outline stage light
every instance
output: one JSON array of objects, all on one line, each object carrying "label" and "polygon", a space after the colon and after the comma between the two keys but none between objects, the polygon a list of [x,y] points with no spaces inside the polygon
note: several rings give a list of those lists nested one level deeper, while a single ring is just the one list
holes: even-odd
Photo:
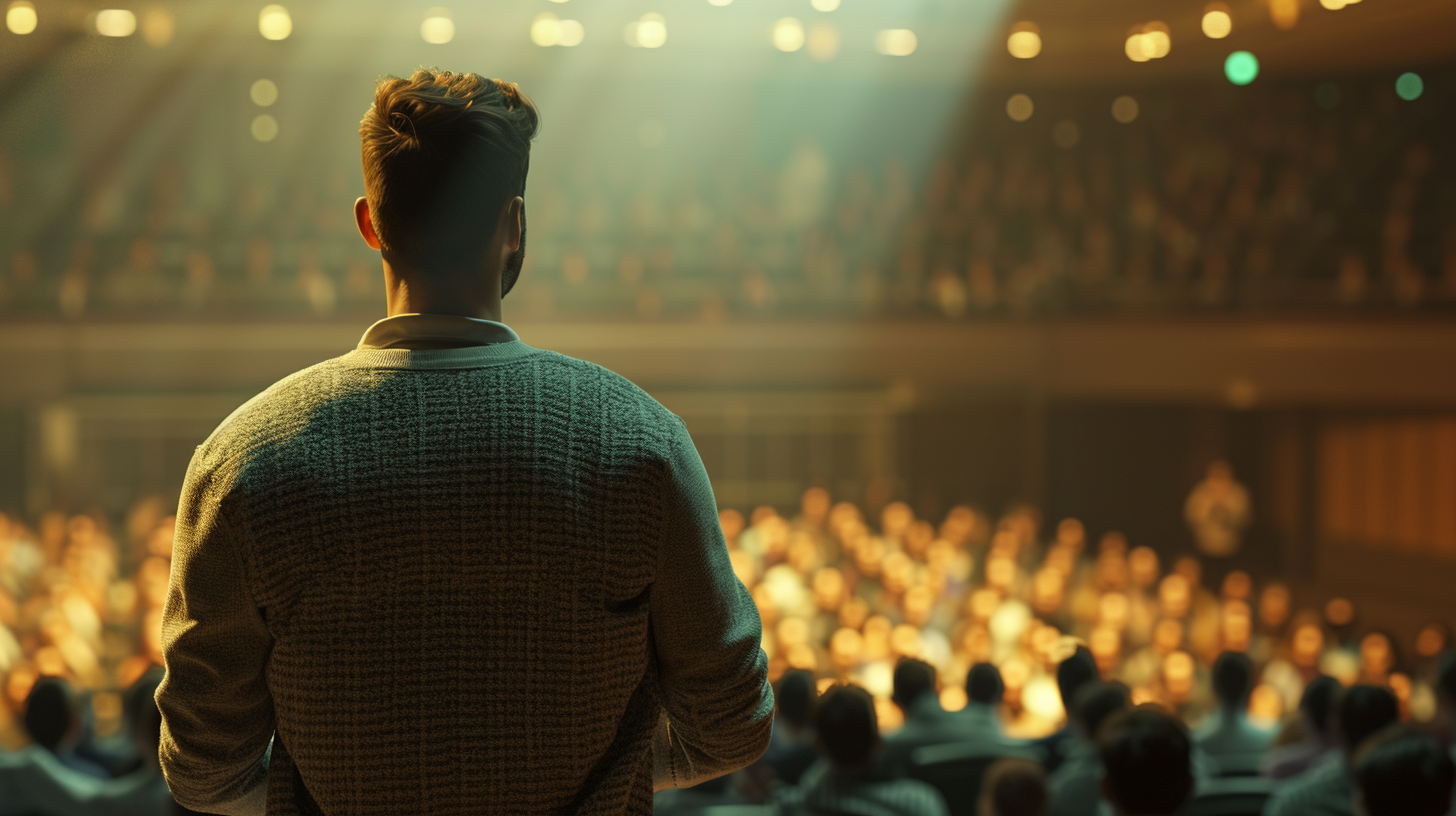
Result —
[{"label": "stage light", "polygon": [[1027,22],[1016,23],[1007,39],[1007,51],[1014,57],[1020,59],[1030,59],[1035,57],[1041,52],[1042,44],[1038,29],[1033,23]]},{"label": "stage light", "polygon": [[151,8],[144,13],[141,22],[142,35],[147,44],[155,48],[163,48],[172,41],[175,31],[174,19],[170,11],[162,8]]},{"label": "stage light", "polygon": [[584,39],[584,27],[580,21],[572,19],[564,19],[559,22],[558,30],[557,45],[564,47],[573,47],[579,45]]},{"label": "stage light", "polygon": [[1202,31],[1207,37],[1214,39],[1221,39],[1229,36],[1232,30],[1232,21],[1229,8],[1222,3],[1213,3],[1206,7],[1201,23]]},{"label": "stage light", "polygon": [[551,0],[551,2],[560,3],[564,3],[569,1],[567,0]]},{"label": "stage light", "polygon": [[1250,84],[1257,76],[1259,72],[1259,66],[1257,58],[1249,51],[1234,51],[1226,60],[1224,68],[1226,76],[1231,83],[1242,86]]},{"label": "stage light", "polygon": [[774,45],[779,51],[790,52],[798,51],[805,43],[805,33],[801,21],[795,18],[787,17],[779,20],[773,25],[771,37]]},{"label": "stage light", "polygon": [[1034,113],[1034,104],[1030,97],[1025,94],[1018,93],[1010,97],[1006,104],[1007,115],[1014,121],[1019,122],[1027,121]]},{"label": "stage light", "polygon": [[811,0],[811,6],[816,10],[822,12],[831,12],[839,8],[840,4],[840,0]]},{"label": "stage light", "polygon": [[1139,105],[1133,97],[1124,95],[1117,98],[1113,102],[1111,110],[1113,118],[1120,123],[1127,124],[1135,120],[1139,114]]},{"label": "stage light", "polygon": [[709,4],[714,6],[721,7],[726,6],[731,4],[732,0],[708,0]]},{"label": "stage light", "polygon": [[1271,20],[1276,27],[1285,30],[1293,29],[1297,24],[1300,12],[1300,0],[1269,0],[1269,9]]},{"label": "stage light", "polygon": [[817,23],[808,30],[807,45],[810,56],[815,60],[821,62],[826,62],[833,59],[839,51],[841,40],[839,30],[832,23]]},{"label": "stage light", "polygon": [[1080,139],[1080,129],[1074,121],[1068,120],[1061,120],[1053,127],[1053,142],[1062,149],[1070,149],[1076,146]]},{"label": "stage light", "polygon": [[6,22],[7,29],[11,32],[18,35],[24,35],[32,33],[38,25],[38,16],[35,8],[31,0],[15,0],[7,7]]},{"label": "stage light", "polygon": [[1319,0],[1321,6],[1326,9],[1335,11],[1343,9],[1348,4],[1347,0]]},{"label": "stage light", "polygon": [[448,10],[441,7],[430,8],[421,24],[420,33],[423,40],[430,44],[447,44],[453,39],[455,32],[455,26]]},{"label": "stage light", "polygon": [[96,29],[102,36],[115,37],[126,37],[131,35],[135,32],[137,24],[135,15],[132,11],[124,9],[107,9],[97,12],[95,20]]},{"label": "stage light", "polygon": [[271,115],[261,114],[254,118],[250,127],[251,134],[258,142],[269,142],[276,138],[279,129],[277,121]]},{"label": "stage light", "polygon": [[1167,24],[1157,21],[1153,21],[1142,26],[1133,28],[1125,42],[1125,55],[1134,62],[1143,62],[1164,57],[1170,52],[1171,41]]},{"label": "stage light", "polygon": [[274,82],[264,77],[254,82],[250,88],[249,96],[256,105],[263,107],[270,106],[276,102],[278,95],[278,89]]},{"label": "stage light", "polygon": [[259,32],[266,40],[281,41],[290,36],[293,26],[289,12],[284,6],[275,4],[266,6],[259,13]]},{"label": "stage light", "polygon": [[664,44],[667,36],[665,21],[662,15],[655,13],[648,13],[643,15],[639,19],[628,24],[624,31],[624,38],[629,46],[647,48],[658,48]]},{"label": "stage light", "polygon": [[914,53],[919,43],[914,32],[908,29],[885,29],[877,33],[875,39],[875,46],[877,51],[882,54],[892,56],[907,56]]},{"label": "stage light", "polygon": [[1422,95],[1424,87],[1422,77],[1412,72],[1408,72],[1401,75],[1397,80],[1395,84],[1397,94],[1406,101],[1413,101]]}]

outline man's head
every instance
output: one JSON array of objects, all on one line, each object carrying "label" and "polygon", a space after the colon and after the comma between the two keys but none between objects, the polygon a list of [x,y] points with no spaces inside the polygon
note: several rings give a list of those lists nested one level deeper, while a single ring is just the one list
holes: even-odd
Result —
[{"label": "man's head", "polygon": [[61,678],[42,678],[34,684],[26,698],[23,724],[31,739],[37,744],[54,753],[69,747],[79,736],[80,723],[76,700],[69,684]]},{"label": "man's head", "polygon": [[534,104],[511,83],[470,74],[420,68],[408,79],[389,77],[378,83],[374,102],[360,123],[365,197],[356,202],[356,219],[365,238],[401,275],[467,275],[500,267],[502,296],[509,291],[519,273],[524,251],[523,201],[531,141],[539,127],[539,116]]},{"label": "man's head", "polygon": [[892,701],[902,709],[907,709],[926,694],[934,694],[936,683],[936,673],[933,667],[921,660],[906,658],[897,663],[893,677]]},{"label": "man's head", "polygon": [[779,719],[795,729],[803,729],[808,727],[816,690],[815,679],[811,672],[800,670],[787,671],[779,680],[775,692],[775,700]]},{"label": "man's head", "polygon": [[815,708],[813,719],[819,751],[826,755],[836,770],[847,772],[861,771],[869,767],[880,742],[877,720],[873,699],[863,689],[853,686],[834,687],[819,699]]},{"label": "man's head", "polygon": [[1450,807],[1453,782],[1456,778],[1456,767],[1447,751],[1434,736],[1397,726],[1389,728],[1372,737],[1357,755],[1354,764],[1357,812],[1367,816],[1444,816]]},{"label": "man's head", "polygon": [[1098,678],[1098,671],[1095,659],[1087,647],[1078,644],[1075,651],[1058,665],[1056,676],[1060,695],[1065,709],[1070,713],[1073,709],[1076,693],[1081,686]]},{"label": "man's head", "polygon": [[1104,683],[1096,682],[1082,686],[1074,698],[1071,720],[1082,737],[1089,740],[1095,739],[1104,723],[1113,715],[1128,708],[1130,700],[1130,692],[1127,686],[1119,682]]},{"label": "man's head", "polygon": [[1319,675],[1307,684],[1299,703],[1299,710],[1307,723],[1307,727],[1322,740],[1331,741],[1331,715],[1334,703],[1342,687],[1337,680],[1327,675]]},{"label": "man's head", "polygon": [[1212,672],[1212,681],[1214,693],[1222,707],[1242,710],[1246,705],[1252,688],[1253,670],[1252,662],[1244,653],[1227,651],[1219,655],[1214,664]]},{"label": "man's head", "polygon": [[1140,706],[1116,714],[1104,724],[1098,742],[1104,768],[1103,793],[1119,816],[1167,816],[1177,813],[1192,792],[1194,780],[1190,769],[1191,742],[1185,726],[1176,718],[1153,706]]},{"label": "man's head", "polygon": [[981,786],[980,800],[977,812],[985,816],[1041,816],[1046,813],[1049,795],[1045,771],[1039,763],[1027,760],[1009,758],[998,760],[986,770]]},{"label": "man's head", "polygon": [[970,702],[990,706],[997,706],[1001,704],[1004,692],[1004,682],[998,667],[988,662],[982,662],[972,666],[967,675],[966,690]]},{"label": "man's head", "polygon": [[1389,689],[1376,685],[1358,684],[1345,689],[1338,699],[1335,717],[1335,731],[1341,748],[1351,757],[1367,738],[1398,721],[1399,707],[1395,696]]}]

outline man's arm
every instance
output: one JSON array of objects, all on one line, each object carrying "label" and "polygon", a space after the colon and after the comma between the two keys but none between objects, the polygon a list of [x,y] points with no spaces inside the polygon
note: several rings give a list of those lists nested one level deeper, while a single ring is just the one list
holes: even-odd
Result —
[{"label": "man's arm", "polygon": [[767,747],[772,728],[773,694],[767,679],[767,660],[761,648],[761,622],[754,602],[731,568],[709,480],[686,428],[678,420],[669,458],[663,534],[657,576],[651,592],[651,616],[664,714],[654,739],[654,788],[686,787],[751,764]]},{"label": "man's arm", "polygon": [[264,674],[272,640],[248,587],[230,489],[231,483],[203,464],[200,450],[189,468],[178,512],[169,590],[164,609],[162,647],[166,673],[155,697],[162,716],[160,762],[170,788],[179,803],[194,810],[233,816],[265,813],[268,748],[275,728],[274,710]]}]

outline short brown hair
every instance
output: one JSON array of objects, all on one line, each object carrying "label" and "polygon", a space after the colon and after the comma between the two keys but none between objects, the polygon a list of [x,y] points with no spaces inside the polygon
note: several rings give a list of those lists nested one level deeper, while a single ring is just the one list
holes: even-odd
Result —
[{"label": "short brown hair", "polygon": [[539,127],[539,114],[534,104],[515,84],[474,74],[420,68],[408,79],[388,76],[377,83],[374,102],[361,121],[362,165],[372,224],[384,251],[420,263],[468,257],[489,247],[498,211],[510,198],[524,194],[531,142]]}]

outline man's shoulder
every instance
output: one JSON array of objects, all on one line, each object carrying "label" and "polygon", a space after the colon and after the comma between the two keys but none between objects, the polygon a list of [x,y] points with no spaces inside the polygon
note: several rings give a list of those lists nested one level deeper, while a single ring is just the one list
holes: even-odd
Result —
[{"label": "man's shoulder", "polygon": [[240,405],[221,422],[198,448],[194,463],[217,467],[240,458],[268,441],[286,436],[290,429],[307,420],[321,403],[338,391],[342,357],[336,357],[315,364],[283,377]]}]

